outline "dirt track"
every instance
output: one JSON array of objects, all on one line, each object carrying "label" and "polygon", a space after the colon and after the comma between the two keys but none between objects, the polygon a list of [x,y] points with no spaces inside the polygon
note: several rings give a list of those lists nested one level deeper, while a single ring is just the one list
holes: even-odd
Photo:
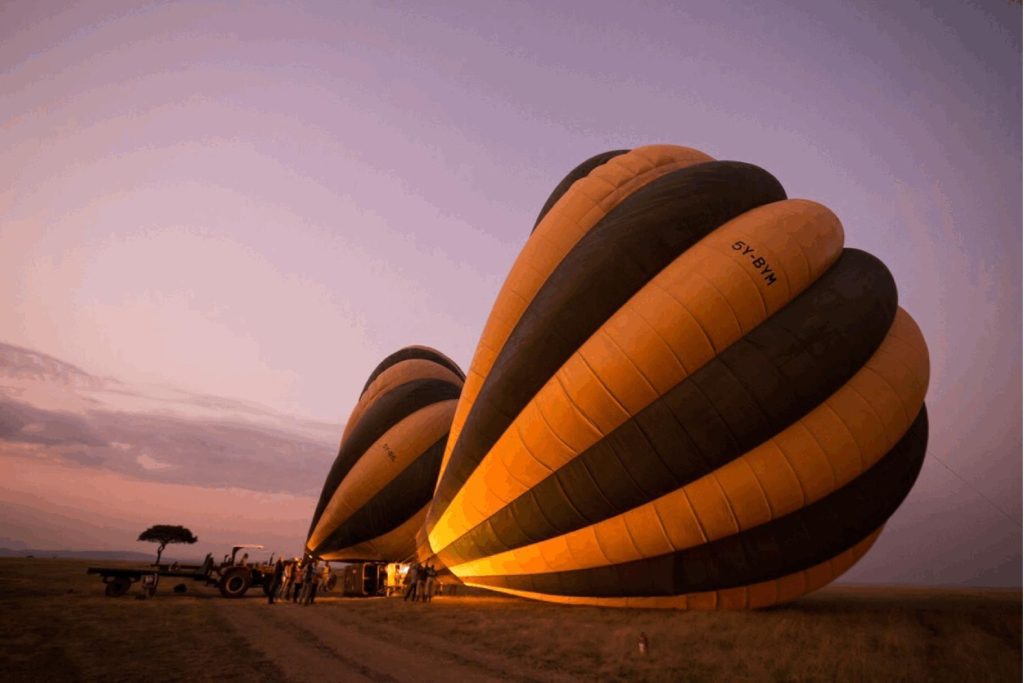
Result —
[{"label": "dirt track", "polygon": [[[286,680],[377,681],[467,682],[504,680],[513,681],[573,681],[578,679],[548,671],[530,671],[527,662],[477,650],[440,635],[400,629],[384,623],[373,623],[360,614],[346,609],[351,600],[327,598],[308,608],[282,602],[272,606],[256,605],[250,600],[228,602],[221,607],[223,617],[234,626],[250,647],[275,665]],[[431,610],[431,606],[409,604],[407,610]]]}]

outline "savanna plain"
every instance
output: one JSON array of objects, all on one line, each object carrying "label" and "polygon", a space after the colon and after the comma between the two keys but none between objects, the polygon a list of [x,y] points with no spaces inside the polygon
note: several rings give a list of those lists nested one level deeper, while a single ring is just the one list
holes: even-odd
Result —
[{"label": "savanna plain", "polygon": [[[398,599],[319,598],[313,606],[267,603],[260,593],[238,600],[222,599],[215,590],[189,584],[187,594],[174,594],[166,581],[153,599],[137,600],[138,585],[122,598],[105,598],[100,580],[84,571],[96,561],[16,558],[0,560],[0,677],[5,681],[384,681],[775,681],[1020,681],[1022,673],[1021,591],[833,586],[785,606],[756,611],[686,612],[557,606],[486,594],[439,596],[431,604],[410,604]],[[650,650],[644,656],[637,650],[640,633],[646,633]]]}]

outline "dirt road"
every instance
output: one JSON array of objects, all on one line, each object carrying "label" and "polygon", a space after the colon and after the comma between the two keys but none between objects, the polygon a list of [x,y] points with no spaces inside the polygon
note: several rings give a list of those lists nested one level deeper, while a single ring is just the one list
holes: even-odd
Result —
[{"label": "dirt road", "polygon": [[[283,678],[296,681],[408,681],[450,683],[454,681],[471,683],[501,680],[529,682],[544,681],[573,681],[579,679],[547,670],[536,670],[525,661],[479,650],[466,643],[458,643],[448,634],[437,634],[401,628],[372,620],[362,609],[345,609],[358,601],[327,597],[308,607],[280,602],[274,606],[254,605],[251,600],[227,601],[221,607],[221,614],[237,631],[251,648],[277,667]],[[430,610],[432,606],[408,605],[409,610]]]}]

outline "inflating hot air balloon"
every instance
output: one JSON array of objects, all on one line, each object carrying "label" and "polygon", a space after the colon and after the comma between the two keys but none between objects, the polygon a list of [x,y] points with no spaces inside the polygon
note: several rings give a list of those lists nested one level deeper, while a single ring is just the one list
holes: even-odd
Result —
[{"label": "inflating hot air balloon", "polygon": [[827,208],[811,201],[788,198],[776,178],[752,164],[716,161],[692,148],[653,146],[598,155],[575,169],[553,192],[501,290],[479,342],[455,415],[426,529],[430,551],[465,583],[541,600],[615,606],[702,608],[763,606],[792,599],[832,581],[865,554],[910,489],[921,467],[927,439],[925,400],[929,360],[923,336],[909,315],[898,307],[894,280],[878,258],[844,246],[842,224]]},{"label": "inflating hot air balloon", "polygon": [[417,532],[421,529],[434,487],[464,375],[455,363],[434,349],[415,346],[401,349],[381,362],[369,377],[343,433],[337,457],[327,477],[310,528],[306,550],[328,560],[404,561],[415,553]]}]

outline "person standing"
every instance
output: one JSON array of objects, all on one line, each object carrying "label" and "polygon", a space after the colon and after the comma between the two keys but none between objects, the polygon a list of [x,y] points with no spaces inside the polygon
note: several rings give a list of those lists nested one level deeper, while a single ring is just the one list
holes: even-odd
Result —
[{"label": "person standing", "polygon": [[284,564],[282,582],[279,591],[279,597],[286,602],[289,598],[289,594],[292,587],[294,567],[294,562],[289,559]]},{"label": "person standing", "polygon": [[435,586],[436,572],[432,564],[427,564],[425,571],[426,576],[425,583],[425,590],[423,600],[427,602],[431,601],[434,591]]},{"label": "person standing", "polygon": [[414,602],[418,599],[422,601],[426,601],[427,566],[418,565],[419,570],[416,577],[416,589],[414,597]]},{"label": "person standing", "polygon": [[284,569],[284,565],[280,557],[273,566],[273,572],[271,582],[267,592],[268,604],[273,604],[283,578]]},{"label": "person standing", "polygon": [[331,572],[330,563],[329,561],[325,561],[321,574],[319,586],[320,588],[320,592],[328,592],[329,588],[329,583]]},{"label": "person standing", "polygon": [[310,582],[306,600],[306,604],[310,605],[314,603],[321,581],[322,573],[318,566],[318,562],[314,562],[309,580]]},{"label": "person standing", "polygon": [[310,594],[315,591],[314,577],[316,576],[315,562],[311,559],[305,564],[302,575],[302,589],[299,601],[299,605],[308,605],[310,602]]},{"label": "person standing", "polygon": [[408,602],[411,598],[414,603],[415,602],[418,577],[420,570],[419,564],[417,563],[410,566],[405,578],[406,591],[403,600]]},{"label": "person standing", "polygon": [[305,570],[305,563],[298,560],[296,562],[294,573],[294,583],[292,591],[292,603],[298,603],[303,589],[303,582]]}]

